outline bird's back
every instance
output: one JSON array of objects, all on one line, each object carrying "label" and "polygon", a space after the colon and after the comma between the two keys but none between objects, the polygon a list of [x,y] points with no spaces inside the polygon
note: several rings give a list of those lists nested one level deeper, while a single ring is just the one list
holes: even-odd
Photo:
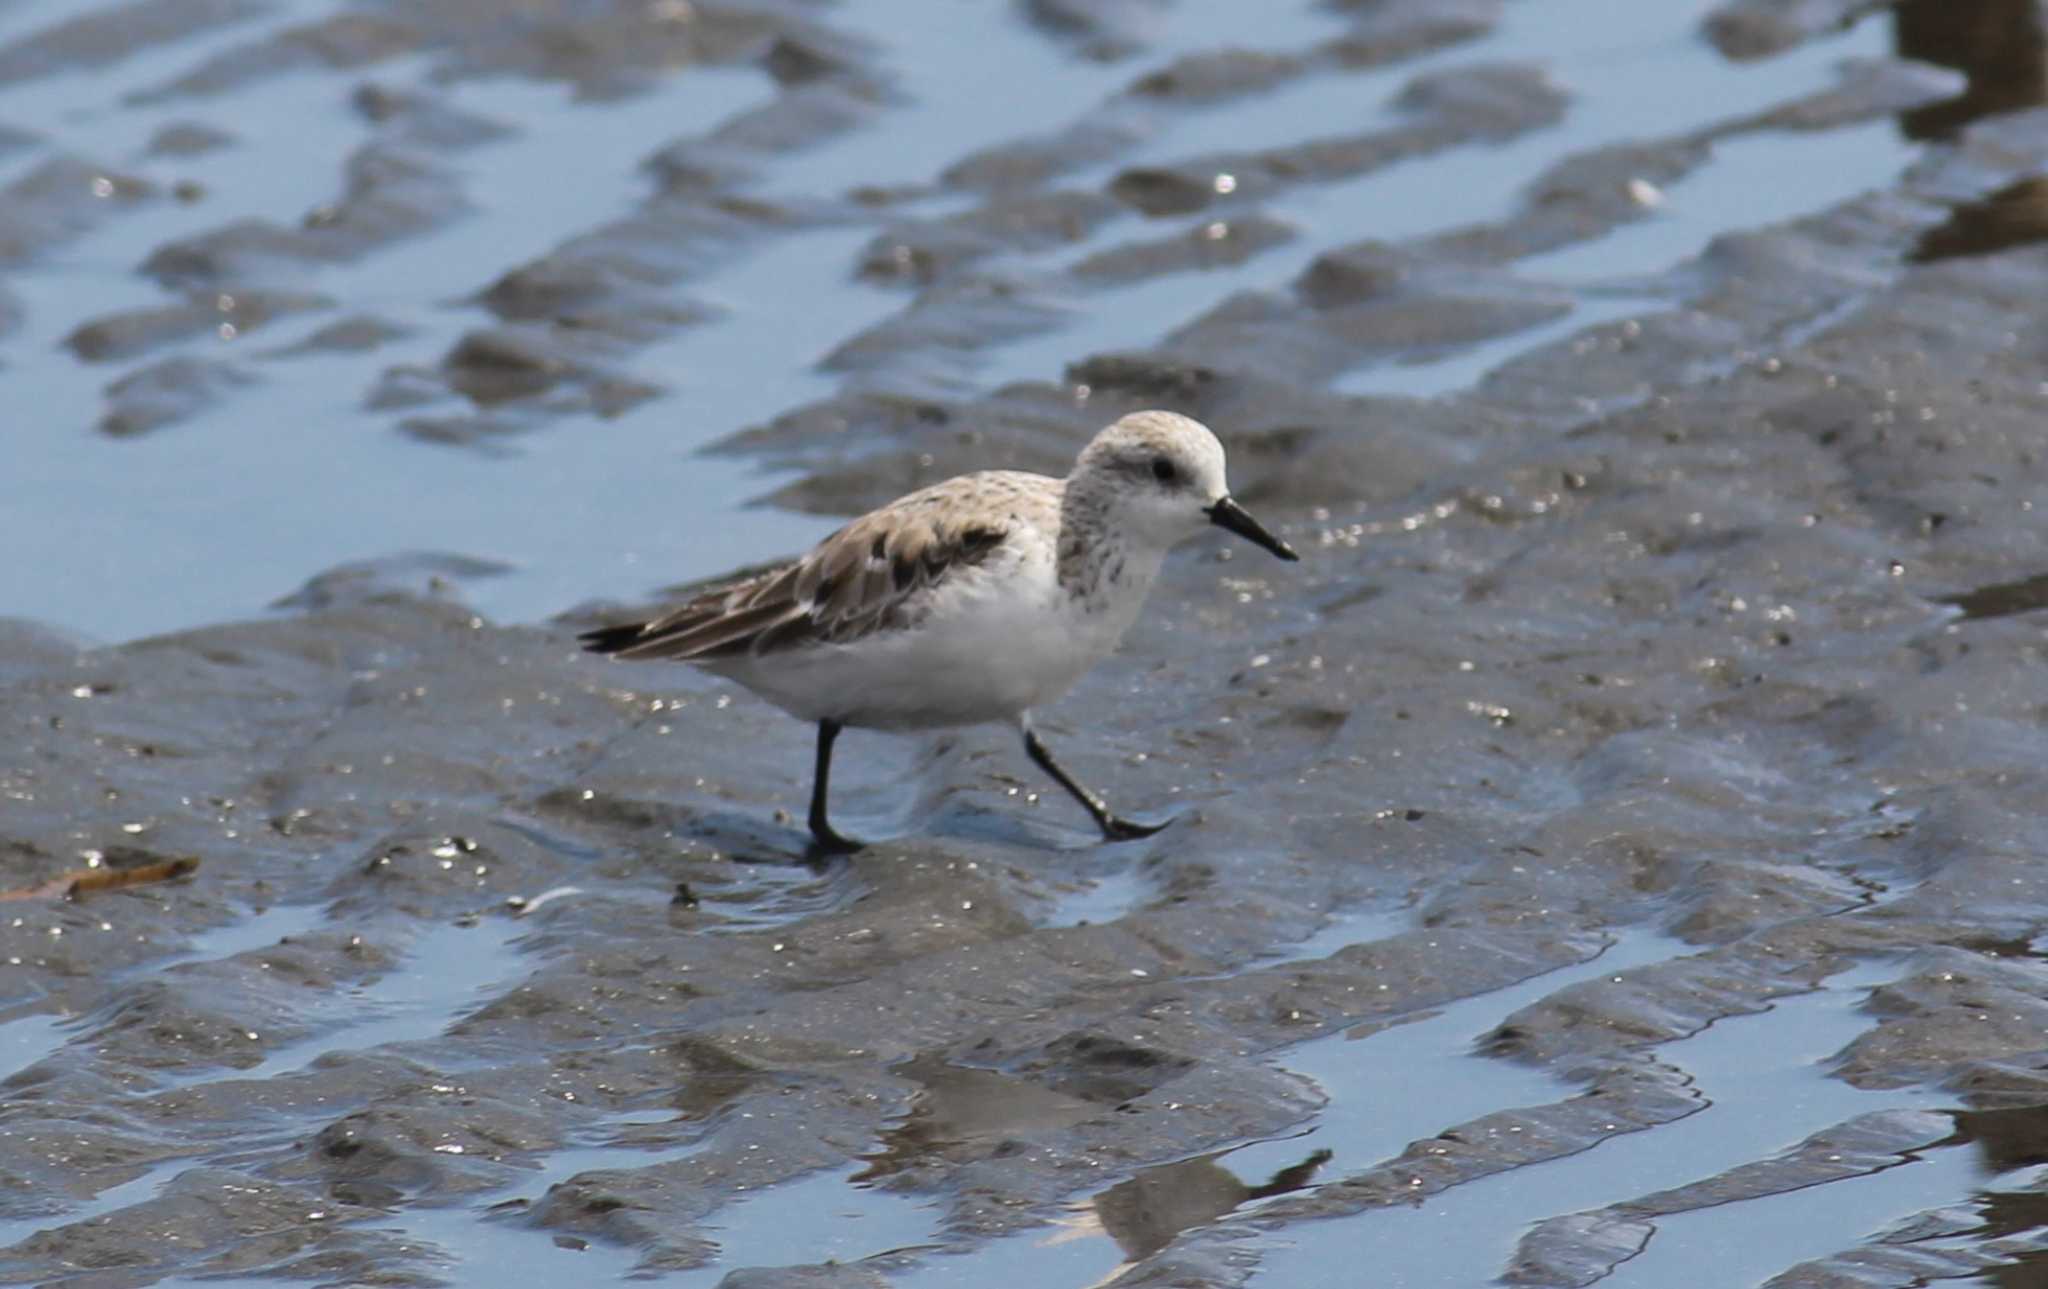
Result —
[{"label": "bird's back", "polygon": [[655,619],[593,630],[580,637],[591,650],[631,658],[667,658],[698,663],[743,679],[772,667],[790,671],[794,654],[829,648],[838,653],[858,645],[878,648],[938,617],[956,617],[984,600],[983,591],[1000,582],[1008,596],[1032,600],[1051,595],[1063,483],[1045,476],[1015,471],[989,471],[956,477],[907,495],[848,524],[790,563],[705,591]]}]

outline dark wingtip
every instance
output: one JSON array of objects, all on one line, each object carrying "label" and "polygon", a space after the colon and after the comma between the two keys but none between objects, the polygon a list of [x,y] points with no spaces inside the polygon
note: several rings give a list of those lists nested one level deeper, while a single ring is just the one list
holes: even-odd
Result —
[{"label": "dark wingtip", "polygon": [[615,654],[629,647],[643,636],[645,624],[636,622],[594,629],[579,634],[577,638],[586,651],[603,654]]}]

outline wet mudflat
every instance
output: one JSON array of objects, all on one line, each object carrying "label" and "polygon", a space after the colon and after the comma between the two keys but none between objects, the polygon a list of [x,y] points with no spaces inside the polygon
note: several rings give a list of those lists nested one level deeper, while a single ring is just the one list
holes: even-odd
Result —
[{"label": "wet mudflat", "polygon": [[[2035,6],[1557,1],[1297,5],[73,5],[15,0],[0,18],[0,384],[9,412],[0,639],[0,846],[7,886],[196,857],[177,881],[0,903],[0,1282],[112,1287],[216,1280],[307,1284],[1054,1285],[2033,1285],[2048,1257],[2048,591],[2048,331],[2048,76]],[[1098,425],[1144,405],[1188,411],[1224,437],[1239,493],[1304,553],[1296,566],[1206,542],[1180,553],[1125,650],[1040,721],[1071,764],[1164,833],[1105,847],[999,731],[842,741],[838,823],[880,843],[825,868],[800,859],[808,731],[710,677],[580,656],[571,632],[685,582],[789,551],[915,484],[988,464],[1058,471]]]}]

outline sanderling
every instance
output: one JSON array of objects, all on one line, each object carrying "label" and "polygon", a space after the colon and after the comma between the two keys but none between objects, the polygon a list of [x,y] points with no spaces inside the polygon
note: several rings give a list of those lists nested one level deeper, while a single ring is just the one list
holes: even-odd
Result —
[{"label": "sanderling", "polygon": [[1299,557],[1228,495],[1223,447],[1205,425],[1179,414],[1150,410],[1125,416],[1093,437],[1064,480],[1026,472],[990,471],[964,475],[913,492],[846,525],[791,563],[707,591],[657,618],[585,632],[587,649],[631,659],[678,659],[731,679],[818,729],[808,825],[819,849],[841,852],[859,848],[828,825],[827,797],[832,745],[845,726],[902,732],[1000,721],[1016,726],[1030,758],[1087,809],[1107,840],[1143,837],[1165,826],[1127,821],[1057,764],[1031,726],[1030,710],[1058,697],[1115,647],[1134,620],[1169,548],[1213,524],[1245,537],[1288,561]]}]

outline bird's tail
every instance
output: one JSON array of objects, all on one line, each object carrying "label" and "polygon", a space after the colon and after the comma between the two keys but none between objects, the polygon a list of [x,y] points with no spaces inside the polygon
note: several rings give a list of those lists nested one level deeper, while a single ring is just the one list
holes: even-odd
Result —
[{"label": "bird's tail", "polygon": [[641,621],[598,628],[581,633],[577,637],[587,651],[603,654],[616,654],[628,648],[643,637],[646,624]]}]

